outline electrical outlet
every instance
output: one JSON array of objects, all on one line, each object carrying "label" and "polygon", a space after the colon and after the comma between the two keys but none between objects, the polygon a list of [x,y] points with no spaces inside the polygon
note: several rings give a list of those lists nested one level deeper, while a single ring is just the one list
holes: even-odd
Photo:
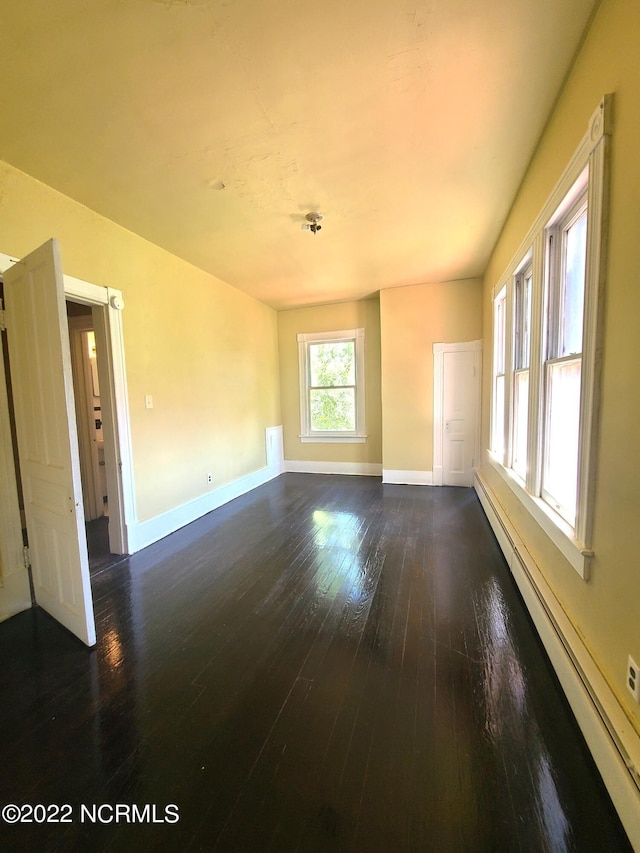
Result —
[{"label": "electrical outlet", "polygon": [[636,702],[640,703],[640,669],[631,656],[628,657],[627,679],[627,686],[634,698]]},{"label": "electrical outlet", "polygon": [[207,476],[207,482],[208,484],[212,484],[213,482],[213,475],[212,473],[208,473]]}]

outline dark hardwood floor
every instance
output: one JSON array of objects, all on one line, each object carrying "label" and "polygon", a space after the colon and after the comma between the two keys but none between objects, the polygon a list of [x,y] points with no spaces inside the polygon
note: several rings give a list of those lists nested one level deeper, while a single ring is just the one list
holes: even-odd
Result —
[{"label": "dark hardwood floor", "polygon": [[85,524],[86,532],[90,574],[94,575],[98,572],[111,567],[123,561],[126,557],[110,553],[109,542],[109,517],[104,515]]},{"label": "dark hardwood floor", "polygon": [[[99,645],[89,652],[38,609],[0,624],[0,729],[3,735],[0,804],[69,804],[70,823],[0,825],[0,844],[5,850],[211,851],[424,851],[460,853],[558,851],[626,851],[630,848],[472,489],[384,486],[376,478],[287,474],[224,507],[92,578]],[[104,805],[95,817],[80,806]],[[129,823],[139,815],[151,822]]]}]

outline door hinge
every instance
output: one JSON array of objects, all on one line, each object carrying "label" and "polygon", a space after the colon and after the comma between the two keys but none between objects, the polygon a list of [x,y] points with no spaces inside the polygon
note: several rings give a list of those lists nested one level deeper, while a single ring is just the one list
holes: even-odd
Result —
[{"label": "door hinge", "polygon": [[0,331],[6,331],[6,327],[5,310],[2,308],[0,308]]},{"label": "door hinge", "polygon": [[31,567],[29,547],[28,546],[24,546],[23,550],[24,566],[26,569],[30,569]]}]

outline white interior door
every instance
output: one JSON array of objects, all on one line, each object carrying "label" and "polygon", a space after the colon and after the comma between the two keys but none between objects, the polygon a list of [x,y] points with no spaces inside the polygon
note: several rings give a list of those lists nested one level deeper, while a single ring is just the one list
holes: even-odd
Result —
[{"label": "white interior door", "polygon": [[475,462],[476,426],[476,354],[473,350],[444,352],[444,385],[443,411],[444,417],[443,456],[443,481],[445,485],[471,486],[473,482],[473,467]]},{"label": "white interior door", "polygon": [[479,445],[481,382],[481,361],[482,341],[434,345],[434,484],[469,486],[473,485],[473,467],[479,463]]},{"label": "white interior door", "polygon": [[63,280],[57,241],[51,240],[4,272],[7,333],[11,368],[20,465],[35,596],[38,604],[88,645],[93,646],[96,640],[85,531],[67,322]]}]

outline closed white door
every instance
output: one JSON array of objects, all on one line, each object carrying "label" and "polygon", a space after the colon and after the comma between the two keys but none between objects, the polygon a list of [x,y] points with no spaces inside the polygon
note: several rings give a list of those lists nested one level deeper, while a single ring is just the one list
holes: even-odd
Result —
[{"label": "closed white door", "polygon": [[443,422],[442,445],[442,481],[444,485],[469,486],[473,485],[473,469],[477,462],[476,457],[477,439],[479,426],[480,352],[476,347],[471,349],[454,349],[443,352],[443,395],[442,408]]},{"label": "closed white door", "polygon": [[4,276],[7,334],[11,367],[19,456],[35,596],[38,604],[90,647],[96,640],[86,541],[67,323],[63,280],[57,241],[52,240],[6,270]]}]

